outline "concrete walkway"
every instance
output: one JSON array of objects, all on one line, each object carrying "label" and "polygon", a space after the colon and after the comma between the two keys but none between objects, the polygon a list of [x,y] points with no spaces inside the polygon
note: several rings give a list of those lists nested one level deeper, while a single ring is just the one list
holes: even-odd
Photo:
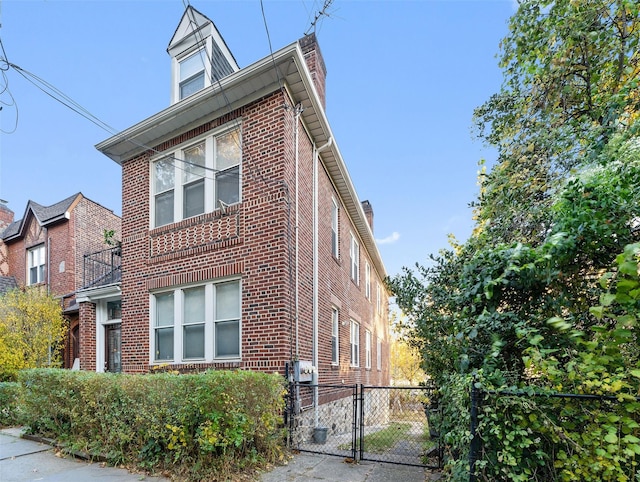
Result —
[{"label": "concrete walkway", "polygon": [[[126,469],[120,469],[67,456],[60,456],[50,445],[21,438],[21,429],[2,429],[0,433],[0,482],[25,482],[29,481],[62,482],[88,481],[99,479],[106,482],[132,482],[136,481],[169,482],[168,478],[147,476],[128,472]],[[296,482],[319,481],[362,482],[425,482],[425,480],[438,480],[438,478],[422,468],[366,461],[358,464],[348,463],[341,457],[301,453],[294,456],[287,465],[277,466],[256,476],[256,482]]]},{"label": "concrete walkway", "polygon": [[21,429],[2,429],[0,433],[0,482],[21,482],[34,481],[57,482],[69,482],[93,480],[99,479],[108,482],[122,482],[147,481],[168,482],[170,479],[159,477],[151,477],[140,474],[131,473],[125,469],[121,469],[87,461],[68,456],[59,456],[51,445],[21,438]]},{"label": "concrete walkway", "polygon": [[259,482],[297,482],[320,481],[363,482],[422,482],[439,479],[439,474],[432,474],[424,468],[366,461],[356,464],[346,462],[343,458],[319,454],[300,453],[295,455],[288,465],[277,467],[270,471],[261,475]]}]

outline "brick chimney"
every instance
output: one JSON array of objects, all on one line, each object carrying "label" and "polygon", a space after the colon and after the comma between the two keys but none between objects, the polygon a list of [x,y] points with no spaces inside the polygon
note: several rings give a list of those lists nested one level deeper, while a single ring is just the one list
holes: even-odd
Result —
[{"label": "brick chimney", "polygon": [[365,214],[365,216],[370,227],[372,232],[373,232],[374,227],[373,223],[373,219],[374,215],[373,210],[371,203],[367,200],[361,202],[361,204]]},{"label": "brick chimney", "polygon": [[[8,226],[14,221],[14,212],[7,207],[4,201],[0,200],[0,237]],[[0,276],[9,276],[10,272],[10,269],[8,253],[8,249],[4,241],[0,238]]]},{"label": "brick chimney", "polygon": [[0,200],[0,236],[8,225],[14,221],[14,212],[7,207],[6,203]]},{"label": "brick chimney", "polygon": [[298,41],[301,48],[308,68],[310,72],[317,92],[322,103],[323,109],[326,109],[326,68],[320,48],[314,32],[302,38]]}]

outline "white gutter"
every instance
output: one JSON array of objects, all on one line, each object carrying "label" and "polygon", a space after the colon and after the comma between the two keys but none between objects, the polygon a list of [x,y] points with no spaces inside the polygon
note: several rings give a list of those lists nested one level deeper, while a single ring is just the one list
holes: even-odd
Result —
[{"label": "white gutter", "polygon": [[333,144],[333,138],[329,137],[328,141],[317,149],[314,142],[313,159],[313,246],[313,273],[312,277],[313,281],[313,304],[312,313],[313,331],[312,336],[313,358],[312,363],[315,368],[312,377],[312,384],[317,386],[314,389],[314,427],[319,427],[319,421],[318,378],[318,334],[319,312],[318,307],[319,287],[318,272],[319,244],[318,221],[319,217],[318,186],[318,171],[319,153]]}]

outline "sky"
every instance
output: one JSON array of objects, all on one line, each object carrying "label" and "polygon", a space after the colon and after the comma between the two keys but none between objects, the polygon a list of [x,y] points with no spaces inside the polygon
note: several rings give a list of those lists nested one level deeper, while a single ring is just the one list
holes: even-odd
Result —
[{"label": "sky", "polygon": [[[500,89],[502,78],[497,59],[500,41],[508,33],[508,19],[514,12],[514,0],[385,0],[335,0],[314,27],[327,68],[327,116],[360,200],[370,200],[374,211],[374,234],[389,276],[397,274],[405,267],[428,263],[429,255],[449,246],[447,237],[450,232],[461,242],[468,238],[473,226],[470,204],[477,196],[478,160],[494,161],[495,153],[473,137],[472,111]],[[45,80],[115,131],[125,130],[170,105],[170,59],[166,49],[184,11],[187,0],[0,0],[0,37],[7,61]],[[121,167],[96,150],[94,146],[112,135],[39,90],[12,67],[3,71],[0,118],[0,196],[20,219],[29,200],[49,206],[78,192],[121,215]],[[214,21],[241,68],[270,55],[270,45],[274,52],[304,36],[322,6],[323,0],[263,0],[267,31],[259,0],[189,0],[191,5]]]}]

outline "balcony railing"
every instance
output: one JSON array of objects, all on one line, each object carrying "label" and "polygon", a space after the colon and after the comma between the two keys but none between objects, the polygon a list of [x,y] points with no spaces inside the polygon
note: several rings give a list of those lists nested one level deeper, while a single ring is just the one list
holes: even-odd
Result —
[{"label": "balcony railing", "polygon": [[121,246],[115,246],[104,250],[84,255],[83,266],[83,288],[87,288],[107,285],[121,281]]}]

